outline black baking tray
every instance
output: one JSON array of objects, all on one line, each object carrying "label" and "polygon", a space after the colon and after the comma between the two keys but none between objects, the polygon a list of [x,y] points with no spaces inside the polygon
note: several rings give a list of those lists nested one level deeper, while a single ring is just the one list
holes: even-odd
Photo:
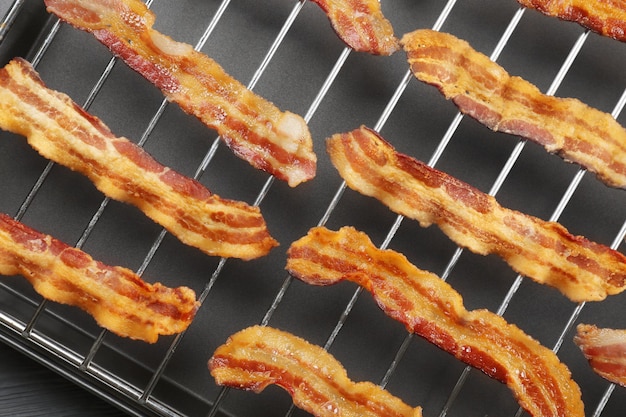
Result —
[{"label": "black baking tray", "polygon": [[[384,381],[388,390],[411,405],[423,407],[424,416],[515,416],[519,407],[508,388],[461,363],[418,337],[408,339],[405,328],[382,313],[370,296],[349,283],[320,289],[290,279],[284,269],[288,245],[322,221],[332,230],[349,224],[369,234],[376,245],[390,236],[389,247],[406,255],[417,266],[443,276],[462,295],[467,309],[485,308],[502,312],[504,317],[550,348],[558,346],[558,354],[582,389],[587,415],[621,416],[626,408],[626,394],[594,374],[572,340],[575,323],[582,322],[625,329],[622,294],[598,303],[575,305],[553,289],[521,279],[499,258],[462,252],[452,269],[448,267],[458,248],[435,227],[423,229],[413,220],[399,218],[378,202],[347,189],[325,153],[324,138],[365,125],[378,129],[398,150],[432,164],[486,192],[494,191],[501,205],[550,220],[565,195],[571,195],[557,219],[572,232],[624,251],[620,236],[626,216],[626,192],[605,186],[589,173],[572,187],[580,168],[514,136],[492,132],[466,116],[451,130],[458,111],[433,88],[407,76],[408,66],[403,51],[386,58],[348,51],[332,30],[322,10],[314,2],[287,0],[207,0],[155,1],[150,5],[157,17],[155,28],[179,41],[196,45],[214,18],[220,16],[201,49],[246,85],[255,79],[253,90],[281,108],[307,116],[319,161],[317,178],[294,189],[249,166],[220,144],[211,160],[206,158],[218,135],[171,103],[163,107],[162,93],[121,62],[112,62],[109,51],[88,34],[58,22],[46,12],[42,1],[26,0],[0,46],[1,65],[17,55],[34,61],[47,86],[64,92],[101,119],[118,135],[139,142],[160,162],[197,179],[221,197],[259,203],[270,230],[281,245],[264,258],[251,261],[219,260],[180,243],[133,207],[105,199],[84,177],[44,160],[17,135],[0,132],[0,210],[70,244],[78,244],[96,259],[140,271],[146,281],[189,286],[206,298],[189,330],[181,337],[162,337],[154,346],[102,332],[89,316],[74,308],[43,301],[21,277],[3,277],[0,289],[0,332],[2,340],[132,414],[202,416],[210,414],[256,417],[307,413],[292,409],[289,395],[274,386],[260,394],[220,389],[210,375],[206,364],[215,349],[237,330],[263,322],[324,346],[337,328],[328,350],[344,364],[352,380]],[[478,50],[493,57],[509,71],[560,97],[575,97],[606,112],[613,112],[626,87],[626,44],[585,31],[580,26],[521,9],[517,1],[382,1],[382,8],[398,35],[420,28],[436,28],[466,39]],[[93,91],[108,65],[113,67],[98,90]],[[626,118],[621,111],[616,118],[624,125]],[[274,43],[275,53],[265,60]],[[506,163],[520,150],[512,165]],[[212,406],[219,397],[219,411]],[[12,5],[5,1],[2,13]]]}]

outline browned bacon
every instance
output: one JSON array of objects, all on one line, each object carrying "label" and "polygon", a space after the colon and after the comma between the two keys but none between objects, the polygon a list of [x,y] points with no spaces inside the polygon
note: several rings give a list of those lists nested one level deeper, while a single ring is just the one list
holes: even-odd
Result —
[{"label": "browned bacon", "polygon": [[255,94],[229,75],[212,59],[196,51],[189,45],[177,42],[153,29],[155,15],[139,0],[45,0],[48,10],[77,28],[90,32],[116,55],[160,89],[170,101],[177,103],[184,111],[197,117],[204,123],[218,132],[222,140],[239,156],[254,166],[288,182],[291,187],[315,177],[316,157],[312,149],[312,141],[306,122],[299,116],[289,112],[282,112],[271,103]]},{"label": "browned bacon", "polygon": [[513,392],[521,406],[534,416],[569,417],[584,415],[581,393],[566,367],[553,352],[499,316],[486,310],[467,311],[464,307],[462,297],[448,284],[435,275],[418,269],[400,253],[376,248],[365,234],[350,227],[343,227],[337,233],[319,226],[310,230],[306,236],[293,243],[288,251],[287,269],[294,277],[314,285],[330,285],[346,280],[354,282],[371,292],[377,303],[387,314],[405,325],[409,331],[421,336],[457,358],[507,385]]},{"label": "browned bacon", "polygon": [[468,43],[451,35],[430,30],[417,30],[404,36],[401,42],[407,54],[412,71],[419,80],[437,87],[446,98],[452,100],[463,113],[467,114],[493,130],[521,136],[541,145],[549,152],[557,154],[567,161],[577,163],[596,175],[608,185],[619,188],[626,188],[626,130],[611,115],[590,107],[575,98],[559,98],[542,94],[537,87],[519,77],[511,76],[500,66],[472,48]]},{"label": "browned bacon", "polygon": [[359,52],[367,52],[377,55],[390,55],[399,49],[399,42],[395,36],[391,23],[384,17],[379,0],[312,0],[326,13],[335,31],[342,40],[353,49]]},{"label": "browned bacon", "polygon": [[134,205],[185,243],[198,248],[210,255],[250,259],[265,255],[277,242],[270,236],[259,208],[237,201],[223,199],[213,194],[200,183],[160,164],[141,148],[126,138],[114,136],[101,120],[83,110],[66,95],[47,88],[29,63],[18,58],[0,70],[0,128],[26,136],[30,145],[45,157],[84,174],[108,197]]},{"label": "browned bacon", "polygon": [[595,372],[604,378],[619,385],[626,387],[626,330],[603,328],[599,328],[593,325],[583,324],[577,325],[577,333],[573,340],[581,350]]},{"label": "browned bacon", "polygon": [[198,307],[194,291],[186,287],[170,288],[159,283],[149,284],[128,269],[116,266],[109,266],[95,260],[91,256],[52,237],[34,230],[0,212],[0,275],[23,275],[40,295],[49,300],[78,307],[92,315],[99,325],[118,335],[153,343],[157,341],[159,335],[169,335],[182,332],[190,325]]},{"label": "browned bacon", "polygon": [[526,7],[534,9],[546,15],[577,23],[584,27],[602,35],[607,36],[620,41],[626,41],[626,5],[623,0],[517,0],[520,4]]},{"label": "browned bacon", "polygon": [[243,330],[231,336],[224,345],[218,347],[209,362],[210,371],[218,384],[253,391],[258,393],[271,384],[276,384],[291,393],[295,405],[317,417],[331,417],[335,416],[354,417],[418,417],[422,416],[420,407],[412,408],[380,387],[370,382],[352,382],[341,364],[325,350],[289,333],[269,327],[255,326]]},{"label": "browned bacon", "polygon": [[571,234],[559,223],[546,221],[500,206],[494,198],[467,184],[406,155],[396,152],[392,146],[372,130],[363,127],[348,133],[335,135],[327,140],[327,148],[333,163],[349,186],[363,194],[377,198],[395,212],[419,221],[423,228],[435,223],[457,244],[479,254],[497,254],[507,261],[515,271],[540,283],[552,286],[574,301],[595,301],[604,299],[607,295],[619,293],[626,288],[626,256],[608,247]]}]

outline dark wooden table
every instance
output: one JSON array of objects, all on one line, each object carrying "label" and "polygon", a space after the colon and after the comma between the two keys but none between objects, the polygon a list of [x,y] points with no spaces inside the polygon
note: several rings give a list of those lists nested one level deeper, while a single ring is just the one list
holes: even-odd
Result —
[{"label": "dark wooden table", "polygon": [[79,387],[28,357],[10,347],[0,343],[0,416],[60,416],[121,417],[126,415],[118,409],[96,396]]}]

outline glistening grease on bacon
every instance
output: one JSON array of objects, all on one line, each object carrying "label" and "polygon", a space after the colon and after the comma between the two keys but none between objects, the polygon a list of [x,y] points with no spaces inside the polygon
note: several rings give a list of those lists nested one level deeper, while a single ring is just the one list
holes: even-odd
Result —
[{"label": "glistening grease on bacon", "polygon": [[295,405],[317,417],[333,417],[338,415],[346,417],[421,417],[421,407],[412,408],[380,387],[370,382],[354,382],[349,379],[343,366],[325,350],[306,341],[290,333],[269,327],[255,326],[245,329],[229,337],[226,343],[217,348],[209,362],[209,369],[218,384],[240,389],[251,390],[258,393],[271,384],[280,386],[291,394]]},{"label": "glistening grease on bacon", "polygon": [[593,108],[574,98],[558,98],[541,93],[537,87],[522,78],[510,75],[500,66],[472,48],[468,43],[449,34],[428,30],[418,30],[403,36],[401,43],[406,52],[411,69],[416,78],[439,89],[444,96],[454,102],[461,112],[474,118],[492,130],[521,136],[543,146],[547,151],[558,155],[567,161],[576,163],[593,173],[607,185],[618,188],[626,188],[626,130],[609,114]]},{"label": "glistening grease on bacon", "polygon": [[0,275],[23,275],[38,293],[48,300],[79,307],[93,316],[99,325],[120,336],[155,343],[160,335],[169,335],[182,332],[190,325],[198,307],[194,291],[186,287],[170,288],[159,283],[149,284],[128,269],[116,266],[109,266],[95,260],[91,256],[52,237],[34,230],[4,214],[0,214]]},{"label": "glistening grease on bacon", "polygon": [[448,284],[435,275],[421,270],[413,265],[400,253],[376,248],[367,235],[350,227],[343,227],[337,233],[322,227],[315,227],[305,236],[292,244],[288,251],[287,269],[294,277],[313,285],[332,285],[344,280],[356,283],[370,292],[384,312],[405,325],[410,332],[417,334],[464,362],[475,367],[491,377],[504,383],[511,389],[521,406],[533,416],[568,417],[585,416],[579,387],[571,378],[570,372],[554,353],[513,325],[508,323],[500,316],[485,310],[466,311],[461,296]]},{"label": "glistening grease on bacon", "polygon": [[563,20],[575,22],[586,28],[591,30],[599,34],[624,42],[626,41],[626,5],[623,0],[516,0],[523,6],[534,9],[546,15],[559,18]]},{"label": "glistening grease on bacon", "polygon": [[626,388],[626,330],[621,329],[599,328],[595,325],[583,324],[577,325],[577,333],[574,338],[574,342],[581,350],[592,368],[596,373],[609,381],[620,385]]},{"label": "glistening grease on bacon", "polygon": [[135,205],[156,222],[164,227],[184,243],[198,248],[209,255],[253,259],[267,254],[278,243],[270,236],[259,208],[237,201],[223,199],[212,193],[198,182],[160,164],[141,148],[126,138],[114,136],[101,120],[83,110],[66,95],[47,88],[32,67],[24,60],[17,58],[0,70],[0,128],[26,136],[29,144],[43,156],[87,176],[104,194],[114,199]]},{"label": "glistening grease on bacon", "polygon": [[373,130],[362,127],[351,132],[335,135],[327,140],[327,149],[333,163],[349,187],[365,195],[374,197],[397,213],[416,220],[424,227],[436,223],[446,235],[457,244],[481,255],[498,254],[517,272],[540,283],[555,287],[573,301],[598,301],[626,290],[626,256],[604,245],[571,234],[559,223],[546,221],[499,205],[495,198],[465,183],[397,151]]},{"label": "glistening grease on bacon", "polygon": [[333,28],[340,38],[351,48],[359,52],[366,52],[378,55],[390,55],[399,49],[399,42],[395,35],[391,23],[384,17],[379,0],[313,0],[327,15]]},{"label": "glistening grease on bacon", "polygon": [[207,126],[216,130],[222,139],[234,153],[255,167],[265,171],[284,181],[293,187],[314,177],[316,169],[316,160],[308,127],[303,118],[290,112],[283,112],[270,102],[255,94],[225,72],[217,63],[207,56],[194,50],[190,45],[177,42],[153,29],[155,15],[139,0],[46,0],[47,9],[75,27],[91,33],[117,56],[161,90],[169,100],[178,104],[184,111],[197,117]]}]

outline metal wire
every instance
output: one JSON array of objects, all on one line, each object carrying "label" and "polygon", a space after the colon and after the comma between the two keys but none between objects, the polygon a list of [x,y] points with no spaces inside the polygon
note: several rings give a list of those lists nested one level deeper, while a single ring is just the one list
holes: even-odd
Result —
[{"label": "metal wire", "polygon": [[[554,95],[583,46],[590,32],[585,31],[578,38],[546,93],[548,95]],[[526,140],[520,140],[514,149],[490,190],[489,194],[495,196],[515,164],[525,145]],[[526,8],[520,7],[516,12],[490,56],[491,60],[496,61],[508,42],[524,13]],[[380,131],[384,125],[411,79],[412,75],[409,69],[404,77],[374,128],[375,131]],[[458,111],[428,163],[430,167],[435,165],[445,150],[448,144],[461,122],[463,115]],[[362,287],[358,287],[348,302],[337,323],[324,345],[324,349],[328,350],[336,338],[362,291]],[[576,174],[551,217],[550,221],[557,221],[581,181],[585,171],[581,169]],[[440,413],[440,417],[445,417],[464,385],[471,369],[468,365],[463,371]],[[404,341],[398,350],[381,383],[382,387],[386,385],[414,335],[408,334]],[[556,353],[584,306],[584,302],[577,306],[564,327],[553,349]],[[518,275],[498,310],[497,315],[503,315],[521,283],[523,277]],[[342,182],[320,222],[320,226],[326,223],[344,192],[346,184]],[[455,2],[450,0],[432,29],[438,30],[443,25]],[[457,248],[446,268],[442,277],[445,280],[462,254],[463,248]],[[398,216],[381,247],[386,248],[398,229],[403,217]],[[616,119],[623,104],[623,95],[612,114]],[[275,310],[277,301],[282,299],[286,288],[281,288],[279,295],[269,310]],[[609,386],[605,395],[604,404],[613,390],[613,386]],[[623,240],[624,236],[621,232],[616,239],[616,245]],[[288,411],[286,416],[292,415],[293,405]],[[269,322],[269,318],[266,314],[263,323]],[[521,408],[517,415],[521,414]]]},{"label": "metal wire", "polygon": [[[161,364],[154,373],[146,388],[138,396],[135,388],[129,386],[115,376],[96,366],[92,366],[92,361],[104,341],[107,331],[103,329],[92,345],[87,355],[78,362],[76,354],[73,361],[81,371],[93,374],[97,374],[100,379],[107,382],[116,389],[128,396],[137,397],[137,401],[144,404],[156,385],[175,349],[184,335],[180,334],[176,337],[167,351]],[[48,301],[44,299],[40,303],[29,321],[21,332],[23,337],[38,343],[60,357],[68,357],[69,351],[65,352],[59,345],[44,337],[37,337],[33,330]],[[49,161],[14,217],[19,220],[24,214],[50,173],[54,163]],[[94,85],[82,107],[87,110],[92,103],[109,76],[117,59],[112,57]],[[31,60],[31,65],[36,66],[40,61],[58,33],[61,24],[58,19],[45,37],[40,47]],[[200,50],[204,45],[231,1],[223,0],[207,28],[193,49]],[[110,201],[107,196],[102,202],[75,246],[79,249],[85,243]],[[164,112],[168,102],[164,99],[141,136],[138,145],[143,146]],[[164,229],[155,241],[137,272],[140,276],[148,265],[166,234]],[[216,274],[222,269],[225,260],[221,261],[217,269]],[[212,279],[207,286],[206,294],[216,279]],[[147,0],[146,4],[149,8],[153,0]],[[203,172],[198,168],[197,175]],[[207,298],[205,293],[200,299]]]},{"label": "metal wire", "polygon": [[[146,386],[141,388],[130,385],[105,369],[93,364],[92,360],[102,345],[107,332],[102,330],[92,345],[87,355],[83,356],[37,332],[36,323],[46,305],[45,299],[39,305],[28,323],[22,324],[0,313],[0,321],[21,333],[24,337],[41,346],[79,369],[105,382],[120,392],[142,404],[161,409],[164,414],[174,412],[166,407],[151,402],[151,396],[155,387],[160,380],[175,350],[185,336],[184,332],[175,337]],[[262,76],[306,2],[298,0],[247,86],[252,90]],[[341,53],[304,117],[307,122],[311,120],[342,69],[351,51],[346,47]],[[554,94],[567,74],[588,36],[586,31],[577,40],[546,94]],[[373,130],[380,131],[388,120],[412,78],[412,74],[408,70],[375,125]],[[495,196],[508,176],[527,142],[519,140],[488,193]],[[435,166],[446,149],[463,118],[462,114],[457,112],[427,164]],[[525,8],[518,8],[490,57],[496,62],[523,16]],[[550,220],[557,221],[583,178],[585,171],[580,169],[568,187],[552,215]],[[345,307],[324,346],[326,350],[332,345],[362,291],[359,287]],[[17,219],[22,217],[49,174],[54,164],[49,162],[15,215]],[[407,334],[380,383],[384,388],[387,384],[413,339],[413,334]],[[280,304],[292,281],[291,277],[287,276],[261,321],[262,326],[269,324],[275,311]],[[230,0],[223,0],[195,48],[199,50],[205,43],[229,5]],[[469,366],[461,373],[439,416],[445,416],[461,391],[470,371]],[[91,90],[84,104],[86,110],[91,105],[117,61],[112,58],[100,77]],[[39,63],[58,32],[60,25],[57,20],[30,62],[35,66]],[[104,199],[75,246],[81,248],[105,210],[110,199]],[[164,99],[137,143],[142,147],[165,111],[168,102]],[[557,352],[584,306],[582,302],[575,309],[563,327],[553,349]],[[338,187],[318,225],[326,224],[342,197],[346,186],[344,182]],[[193,177],[198,178],[206,171],[221,142],[216,137]],[[218,279],[226,261],[222,258],[199,297],[200,302],[204,301]],[[515,295],[523,278],[518,276],[501,303],[497,313],[502,315]],[[140,275],[148,266],[166,233],[162,231],[155,240],[138,271]],[[439,31],[456,4],[456,0],[448,0],[432,28]],[[380,247],[385,249],[394,237],[403,219],[398,215]],[[463,252],[460,248],[455,251],[443,272],[442,279],[446,280]],[[214,400],[208,416],[216,415],[229,390],[223,388]],[[614,389],[612,383],[607,388],[593,416],[600,416]],[[258,194],[254,203],[259,206],[272,185],[274,177],[269,177]],[[626,90],[611,113],[616,119],[626,103]],[[626,222],[612,243],[612,248],[617,248],[626,234]],[[5,35],[0,26],[0,40]],[[18,0],[14,4],[20,8],[22,2]],[[285,415],[291,415],[292,407]]]},{"label": "metal wire", "polygon": [[14,1],[3,17],[0,23],[0,46],[4,40],[7,33],[8,33],[24,5],[24,0],[14,0]]}]

